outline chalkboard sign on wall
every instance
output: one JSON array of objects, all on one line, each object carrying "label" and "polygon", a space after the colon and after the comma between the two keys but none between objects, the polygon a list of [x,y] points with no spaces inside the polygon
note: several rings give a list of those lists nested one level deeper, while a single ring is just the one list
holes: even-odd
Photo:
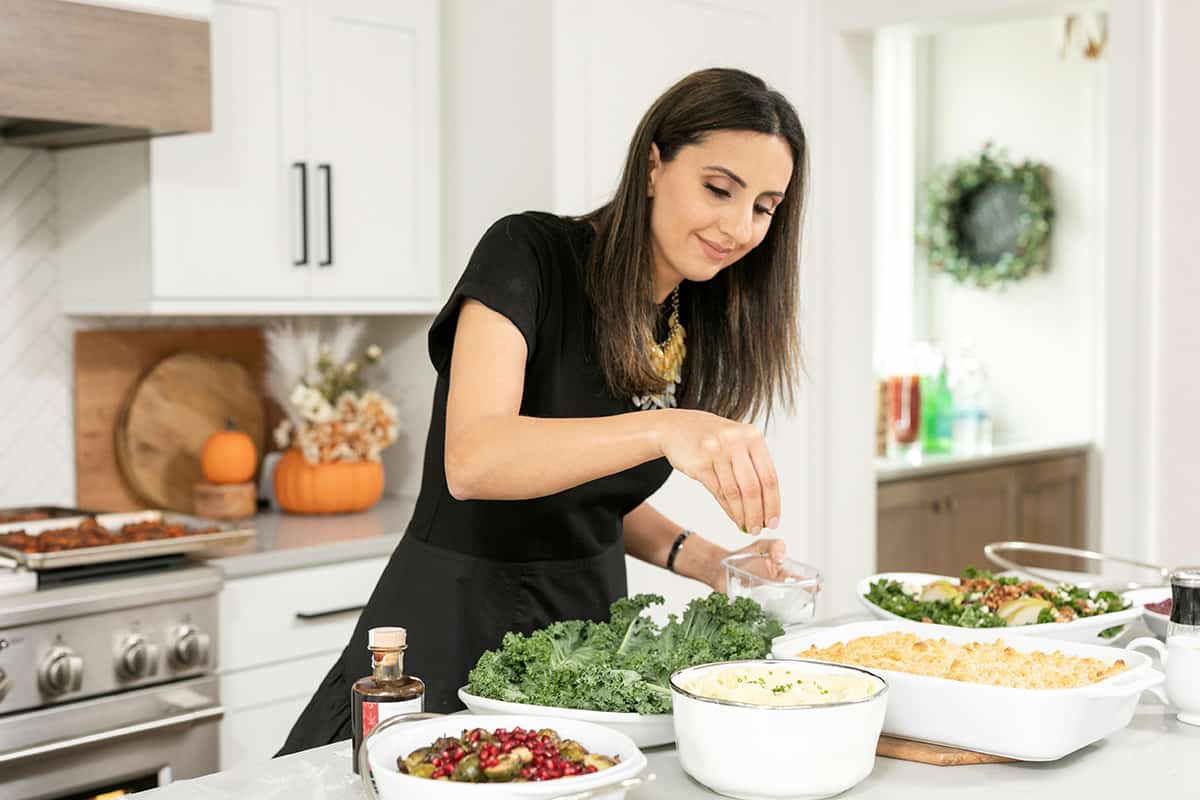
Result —
[{"label": "chalkboard sign on wall", "polygon": [[930,265],[961,282],[985,288],[1021,280],[1033,272],[1048,270],[1049,242],[1054,210],[1047,180],[1048,166],[1028,161],[1014,165],[988,143],[978,154],[936,172],[925,184],[926,199],[922,223],[918,232],[918,241],[925,249]]}]

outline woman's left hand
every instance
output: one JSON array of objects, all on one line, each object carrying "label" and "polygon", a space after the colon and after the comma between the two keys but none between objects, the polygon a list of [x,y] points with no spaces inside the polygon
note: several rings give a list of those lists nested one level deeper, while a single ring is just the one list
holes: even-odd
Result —
[{"label": "woman's left hand", "polygon": [[723,551],[716,559],[716,563],[712,566],[708,582],[714,591],[727,592],[727,577],[725,569],[720,562],[725,557],[736,554],[756,553],[762,555],[762,559],[748,559],[744,567],[748,571],[772,580],[782,579],[784,575],[782,562],[786,555],[786,544],[784,540],[764,538],[736,551]]}]

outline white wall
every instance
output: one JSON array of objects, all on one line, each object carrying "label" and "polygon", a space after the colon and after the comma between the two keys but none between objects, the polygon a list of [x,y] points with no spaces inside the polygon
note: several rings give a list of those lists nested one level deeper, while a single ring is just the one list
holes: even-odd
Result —
[{"label": "white wall", "polygon": [[[1055,37],[1062,20],[1057,17],[969,27],[929,36],[927,104],[923,122],[929,164],[935,168],[977,151],[988,140],[1005,149],[1014,160],[1032,159],[1049,165],[1056,212],[1048,274],[1037,274],[1003,290],[979,290],[935,274],[926,281],[926,319],[917,319],[917,329],[952,351],[965,339],[973,340],[993,384],[996,439],[1016,442],[1092,437],[1095,417],[1096,332],[1094,320],[1100,279],[1102,154],[1098,147],[1105,64],[1101,61],[1085,61],[1076,53],[1060,59]],[[921,257],[918,269],[928,269]]]},{"label": "white wall", "polygon": [[443,43],[443,250],[448,288],[456,283],[478,239],[491,223],[505,214],[531,209],[550,210],[553,198],[554,162],[553,158],[554,122],[551,20],[551,0],[522,0],[518,2],[481,2],[477,0],[444,0],[442,5]]},{"label": "white wall", "polygon": [[1155,195],[1152,212],[1156,221],[1152,235],[1156,265],[1152,302],[1155,320],[1152,330],[1151,386],[1146,411],[1152,422],[1151,503],[1153,548],[1162,564],[1175,565],[1200,563],[1200,435],[1200,264],[1197,257],[1200,249],[1200,157],[1195,146],[1200,139],[1200,110],[1195,102],[1200,71],[1200,54],[1193,41],[1195,31],[1200,30],[1200,4],[1173,0],[1158,3],[1152,33],[1159,46],[1152,68],[1157,81],[1152,125],[1157,153],[1153,165]]},{"label": "white wall", "polygon": [[[653,101],[677,79],[707,66],[733,66],[750,70],[790,97],[803,116],[810,98],[799,91],[804,76],[793,57],[801,34],[794,4],[777,0],[750,2],[743,0],[666,0],[651,4],[628,0],[600,3],[561,0],[554,4],[555,145],[555,211],[575,214],[605,201],[615,188],[636,124]],[[816,523],[808,489],[815,478],[809,460],[817,443],[807,439],[802,408],[797,415],[777,415],[767,435],[783,488],[782,529],[775,534],[785,539],[793,556],[824,566],[823,555],[833,550],[827,528]],[[735,527],[701,485],[676,473],[650,501],[665,515],[732,550],[753,541]],[[706,591],[703,586],[631,560],[629,567],[630,590],[662,592],[673,608]],[[813,383],[828,381],[828,374],[810,372],[801,388],[803,406]],[[824,169],[825,155],[815,156],[816,169]],[[825,366],[818,358],[809,363]]]}]

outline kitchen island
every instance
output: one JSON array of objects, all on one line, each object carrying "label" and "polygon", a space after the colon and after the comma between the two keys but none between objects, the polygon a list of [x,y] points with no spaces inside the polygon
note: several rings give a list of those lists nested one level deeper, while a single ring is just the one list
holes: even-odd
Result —
[{"label": "kitchen island", "polygon": [[[1182,724],[1148,692],[1128,728],[1056,762],[939,767],[877,757],[874,772],[863,782],[839,797],[869,800],[959,800],[966,796],[976,800],[1074,796],[1098,799],[1136,797],[1150,791],[1170,797],[1194,797],[1200,788],[1194,763],[1200,752],[1200,728]],[[242,765],[230,771],[172,785],[136,796],[152,800],[227,800],[252,797],[261,800],[366,800],[365,792],[350,767],[350,743],[345,741],[275,760]],[[673,747],[646,750],[654,783],[628,791],[628,800],[696,800],[719,797],[690,779],[681,768]]]}]

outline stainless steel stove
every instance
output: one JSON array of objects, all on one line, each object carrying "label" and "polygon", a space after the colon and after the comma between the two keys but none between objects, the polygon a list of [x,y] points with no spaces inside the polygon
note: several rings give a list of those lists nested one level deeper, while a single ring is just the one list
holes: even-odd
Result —
[{"label": "stainless steel stove", "polygon": [[185,563],[145,574],[83,579],[25,594],[0,597],[0,800],[58,800],[117,796],[218,769],[218,721],[222,715],[216,675],[219,570]]}]

